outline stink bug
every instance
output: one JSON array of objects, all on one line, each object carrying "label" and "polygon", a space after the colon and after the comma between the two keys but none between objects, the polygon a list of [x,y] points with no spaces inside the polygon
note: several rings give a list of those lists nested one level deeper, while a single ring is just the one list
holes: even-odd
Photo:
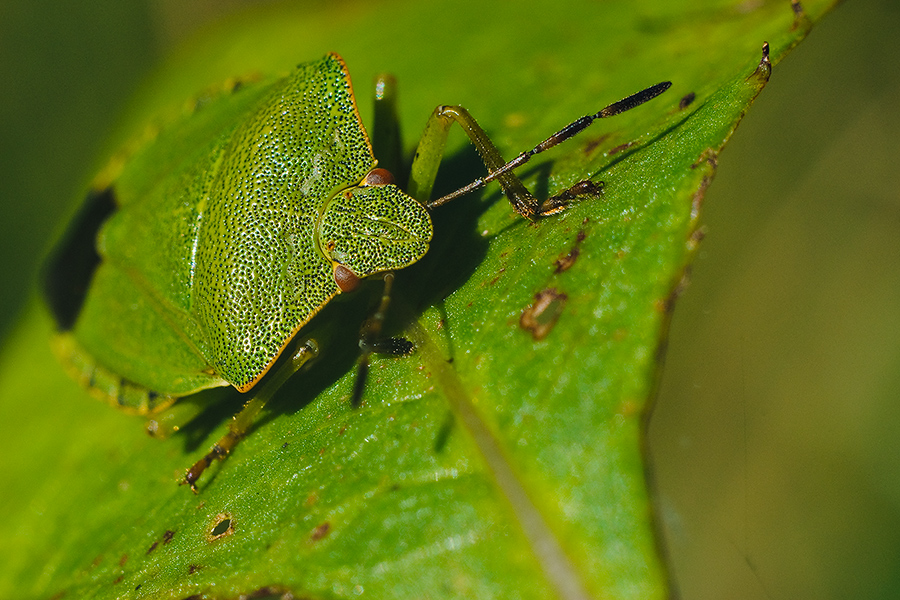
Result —
[{"label": "stink bug", "polygon": [[[412,349],[408,341],[381,339],[381,324],[387,307],[393,270],[405,268],[425,256],[433,233],[429,210],[496,179],[518,213],[529,220],[562,211],[573,196],[568,192],[539,203],[512,172],[535,155],[575,135],[596,120],[631,109],[667,90],[669,82],[660,83],[572,123],[508,163],[464,108],[440,105],[429,118],[412,164],[409,187],[403,192],[375,159],[370,141],[359,119],[347,69],[339,55],[329,54],[320,60],[299,65],[288,77],[236,86],[202,102],[111,163],[95,180],[86,203],[52,254],[45,269],[44,290],[60,331],[54,344],[65,365],[90,390],[126,410],[142,414],[157,414],[177,399],[211,387],[231,385],[242,392],[256,391],[219,442],[187,471],[184,479],[195,491],[198,478],[214,460],[223,458],[247,431],[258,412],[285,381],[318,352],[314,339],[300,340],[290,360],[267,372],[308,321],[336,295],[352,291],[361,279],[384,273],[385,290],[380,307],[362,329],[362,354],[353,401],[359,401],[371,352],[406,353]],[[484,161],[489,173],[450,195],[428,202],[448,132],[454,122],[462,126]]]}]

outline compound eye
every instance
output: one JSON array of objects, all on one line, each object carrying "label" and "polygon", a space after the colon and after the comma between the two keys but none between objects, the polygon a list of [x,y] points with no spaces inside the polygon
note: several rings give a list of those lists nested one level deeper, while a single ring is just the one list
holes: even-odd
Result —
[{"label": "compound eye", "polygon": [[354,291],[358,286],[361,279],[349,269],[343,265],[337,264],[334,268],[333,275],[335,282],[341,291],[345,293]]},{"label": "compound eye", "polygon": [[362,182],[361,186],[385,185],[394,183],[394,178],[391,172],[382,168],[375,168],[368,173]]}]

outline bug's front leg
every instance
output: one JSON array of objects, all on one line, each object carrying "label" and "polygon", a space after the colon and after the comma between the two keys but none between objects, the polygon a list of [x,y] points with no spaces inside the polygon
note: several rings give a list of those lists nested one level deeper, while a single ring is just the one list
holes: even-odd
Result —
[{"label": "bug's front leg", "polygon": [[500,171],[507,164],[489,137],[466,109],[460,106],[438,106],[429,118],[421,138],[412,165],[407,193],[430,207],[437,206],[445,202],[483,186],[487,180],[480,179],[435,203],[428,204],[439,166],[443,156],[450,128],[455,122],[461,127],[474,145],[490,174],[501,173],[495,177],[517,212],[530,220],[540,213],[539,203],[511,170]]},{"label": "bug's front leg", "polygon": [[188,469],[181,483],[190,485],[192,490],[197,493],[196,483],[205,470],[216,460],[220,460],[226,456],[246,434],[250,427],[261,410],[279,388],[306,363],[318,354],[318,347],[314,340],[307,340],[297,349],[289,360],[278,366],[277,370],[266,377],[259,392],[245,404],[243,408],[232,420],[227,433],[215,443],[207,454]]},{"label": "bug's front leg", "polygon": [[[416,152],[412,167],[408,193],[431,208],[437,207],[478,188],[493,180],[498,182],[516,211],[527,219],[550,215],[563,210],[570,200],[583,193],[593,193],[600,188],[590,181],[582,181],[568,190],[541,203],[525,187],[512,171],[525,164],[533,157],[573,137],[591,125],[595,120],[611,117],[632,109],[654,98],[667,90],[671,86],[671,82],[661,82],[605,107],[593,115],[586,115],[570,123],[544,140],[532,149],[521,153],[509,162],[505,161],[487,135],[465,108],[458,106],[438,106],[429,119]],[[488,174],[445,196],[429,202],[433,185],[444,150],[449,130],[453,123],[459,124],[476,148],[488,170]]]}]

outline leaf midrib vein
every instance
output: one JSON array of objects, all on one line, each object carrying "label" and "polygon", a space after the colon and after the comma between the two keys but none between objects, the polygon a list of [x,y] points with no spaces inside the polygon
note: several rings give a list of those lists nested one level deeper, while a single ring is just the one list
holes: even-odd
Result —
[{"label": "leaf midrib vein", "polygon": [[478,450],[500,494],[509,504],[515,519],[523,532],[544,575],[555,589],[560,600],[587,600],[591,598],[587,591],[575,565],[565,553],[555,533],[532,500],[512,464],[500,441],[494,434],[474,405],[457,372],[445,358],[427,330],[419,321],[412,323],[413,338],[418,352],[436,379],[436,387],[442,391],[456,419],[463,427]]}]

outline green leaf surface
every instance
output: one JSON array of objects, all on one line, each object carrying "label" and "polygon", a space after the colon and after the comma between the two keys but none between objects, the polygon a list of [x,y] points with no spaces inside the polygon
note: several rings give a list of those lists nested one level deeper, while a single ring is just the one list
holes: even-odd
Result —
[{"label": "green leaf surface", "polygon": [[[622,2],[565,5],[393,3],[316,8],[284,5],[242,15],[205,32],[158,70],[131,105],[110,149],[134,137],[149,121],[227,77],[260,71],[283,71],[334,49],[347,60],[365,123],[371,122],[370,80],[387,69],[400,80],[400,114],[408,149],[436,104],[459,103],[467,107],[509,158],[572,120],[658,81],[672,80],[672,90],[643,107],[597,124],[562,147],[537,157],[520,175],[539,196],[558,193],[586,178],[606,184],[602,195],[582,199],[563,214],[531,224],[519,218],[494,187],[435,211],[436,241],[426,260],[398,275],[390,329],[417,344],[413,357],[375,358],[361,409],[350,408],[358,326],[378,292],[376,286],[350,302],[332,303],[308,328],[323,347],[317,363],[288,382],[230,458],[203,477],[199,496],[176,484],[186,468],[220,435],[242,399],[235,393],[204,393],[194,400],[211,408],[168,441],[150,440],[137,420],[97,403],[65,376],[46,345],[52,328],[42,307],[31,308],[4,346],[0,364],[0,469],[4,490],[0,503],[0,597],[229,598],[252,593],[318,598],[370,597],[415,598],[665,598],[669,591],[655,535],[642,451],[643,424],[671,302],[697,242],[697,217],[704,190],[714,174],[716,155],[768,77],[759,67],[763,42],[769,41],[773,63],[802,38],[831,2],[809,2],[799,16],[788,2],[702,2],[687,8]],[[452,137],[437,192],[465,184],[483,171],[461,133]],[[531,317],[546,330],[525,327]]]}]

